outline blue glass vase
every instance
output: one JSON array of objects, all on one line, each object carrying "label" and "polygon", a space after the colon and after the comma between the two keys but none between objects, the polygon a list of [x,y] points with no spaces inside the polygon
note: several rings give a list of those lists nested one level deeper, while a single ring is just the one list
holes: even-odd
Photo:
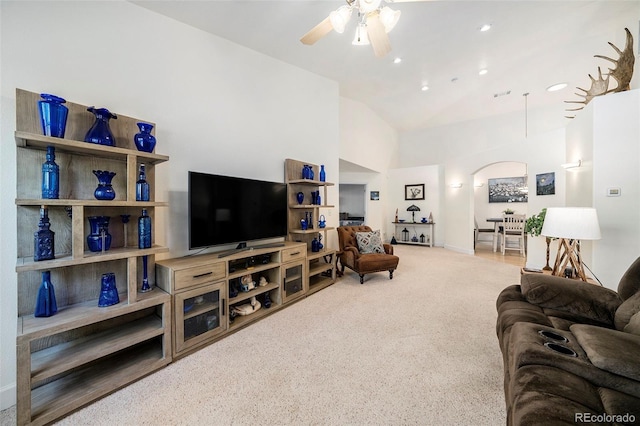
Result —
[{"label": "blue glass vase", "polygon": [[151,218],[149,217],[146,209],[142,209],[142,214],[138,220],[138,227],[139,247],[140,249],[151,248],[152,244],[151,222]]},{"label": "blue glass vase", "polygon": [[54,259],[55,257],[55,246],[54,242],[55,232],[50,230],[50,222],[48,216],[48,212],[47,208],[43,206],[40,210],[40,220],[38,226],[39,230],[34,233],[34,261],[40,261]]},{"label": "blue glass vase", "polygon": [[304,193],[302,192],[298,192],[296,195],[297,202],[301,205],[303,203],[304,199]]},{"label": "blue glass vase", "polygon": [[303,165],[302,174],[302,179],[310,179],[309,175],[310,177],[309,171],[310,173],[309,165]]},{"label": "blue glass vase", "polygon": [[325,170],[324,165],[319,166],[321,167],[319,174],[319,177],[320,181],[325,182],[326,180],[326,174]]},{"label": "blue glass vase", "polygon": [[156,144],[156,138],[150,133],[154,127],[152,124],[141,122],[137,123],[138,128],[141,131],[134,136],[134,142],[138,150],[143,152],[147,152],[151,153],[154,149]]},{"label": "blue glass vase", "polygon": [[46,160],[42,166],[42,181],[41,185],[42,197],[44,199],[59,199],[59,167],[55,162],[55,149],[52,145],[47,147]]},{"label": "blue glass vase", "polygon": [[88,217],[90,229],[90,233],[87,237],[87,244],[90,251],[95,252],[108,251],[110,248],[112,237],[110,233],[109,235],[108,229],[110,218],[109,216],[91,216]]},{"label": "blue glass vase", "polygon": [[148,183],[146,180],[145,165],[141,163],[139,173],[139,178],[136,184],[136,201],[150,201],[150,188]]},{"label": "blue glass vase", "polygon": [[100,307],[106,307],[114,305],[119,303],[119,297],[116,285],[115,273],[106,273],[102,275],[101,282],[101,288],[98,305]]},{"label": "blue glass vase", "polygon": [[54,288],[50,278],[50,271],[43,271],[41,285],[38,291],[34,313],[34,317],[49,317],[53,315],[57,312],[57,305]]},{"label": "blue glass vase", "polygon": [[86,142],[110,146],[116,146],[116,140],[110,129],[109,124],[109,119],[117,119],[117,116],[105,108],[94,108],[93,106],[86,109],[95,115],[95,121],[94,123],[87,133],[84,140]]},{"label": "blue glass vase", "polygon": [[61,104],[66,103],[66,100],[57,96],[50,94],[42,93],[41,96],[44,100],[38,101],[38,108],[40,116],[42,129],[44,135],[53,137],[64,138],[68,113],[68,108]]},{"label": "blue glass vase", "polygon": [[115,172],[99,170],[93,170],[94,175],[98,178],[99,184],[94,193],[95,198],[99,200],[113,200],[116,195],[115,191],[112,185],[112,179],[116,174]]}]

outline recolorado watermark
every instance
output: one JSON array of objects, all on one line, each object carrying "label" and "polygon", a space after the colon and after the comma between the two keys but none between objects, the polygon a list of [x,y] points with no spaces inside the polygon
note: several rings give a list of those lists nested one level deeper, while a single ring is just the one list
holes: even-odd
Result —
[{"label": "recolorado watermark", "polygon": [[586,412],[581,413],[575,413],[574,418],[574,423],[613,423],[613,422],[629,424],[630,423],[635,423],[635,415],[629,413],[623,414],[597,414]]}]

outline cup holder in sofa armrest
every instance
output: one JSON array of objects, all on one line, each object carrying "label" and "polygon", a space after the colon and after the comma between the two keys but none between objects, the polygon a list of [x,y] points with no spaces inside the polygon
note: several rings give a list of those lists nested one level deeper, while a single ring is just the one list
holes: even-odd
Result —
[{"label": "cup holder in sofa armrest", "polygon": [[556,343],[548,342],[547,342],[543,345],[549,349],[562,354],[574,357],[578,357],[576,352],[569,348]]},{"label": "cup holder in sofa armrest", "polygon": [[559,342],[565,343],[569,342],[567,338],[559,334],[552,331],[546,330],[539,330],[538,333],[545,338],[551,340]]}]

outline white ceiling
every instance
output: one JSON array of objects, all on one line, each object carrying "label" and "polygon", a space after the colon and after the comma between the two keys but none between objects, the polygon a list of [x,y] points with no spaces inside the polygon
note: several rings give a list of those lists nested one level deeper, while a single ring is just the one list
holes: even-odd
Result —
[{"label": "white ceiling", "polygon": [[[590,88],[589,74],[596,76],[598,65],[605,71],[612,63],[593,57],[597,54],[617,58],[617,54],[606,42],[612,42],[624,50],[625,26],[637,37],[640,1],[632,1],[524,1],[514,0],[492,1],[423,1],[389,4],[394,9],[401,10],[403,16],[389,35],[393,51],[384,58],[376,58],[370,46],[351,45],[356,21],[354,16],[343,34],[332,32],[312,46],[302,45],[299,38],[345,2],[338,0],[311,1],[307,0],[226,0],[132,1],[141,6],[283,61],[339,82],[341,96],[361,101],[399,131],[436,126],[524,110],[525,98],[529,109],[552,106],[560,116],[565,115],[565,100],[579,100],[575,87]],[[568,82],[569,88],[550,94],[544,89],[557,82]],[[487,22],[493,26],[490,31],[480,33],[479,27]],[[482,67],[489,70],[483,77],[477,73]],[[402,57],[401,64],[393,64],[394,57]],[[424,83],[430,87],[426,92],[419,90]],[[509,96],[493,96],[509,91]]]}]

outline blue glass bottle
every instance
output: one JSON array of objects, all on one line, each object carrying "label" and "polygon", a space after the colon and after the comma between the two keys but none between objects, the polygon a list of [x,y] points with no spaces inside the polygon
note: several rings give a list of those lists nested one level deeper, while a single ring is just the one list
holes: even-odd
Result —
[{"label": "blue glass bottle", "polygon": [[34,313],[34,317],[49,317],[53,315],[57,312],[57,305],[54,288],[50,276],[50,271],[43,271],[41,285],[38,291]]},{"label": "blue glass bottle", "polygon": [[55,257],[55,249],[54,240],[55,232],[50,230],[50,222],[48,216],[48,209],[43,205],[40,210],[40,220],[38,225],[39,229],[34,233],[34,261],[40,261],[54,259]]},{"label": "blue glass bottle", "polygon": [[147,209],[142,209],[142,216],[139,217],[138,222],[139,249],[151,248],[152,244],[152,240],[151,219],[147,213]]},{"label": "blue glass bottle", "polygon": [[55,149],[52,145],[47,147],[46,160],[42,166],[42,182],[41,187],[43,199],[59,199],[59,167],[55,162]]},{"label": "blue glass bottle", "polygon": [[145,165],[141,163],[139,171],[139,178],[136,184],[136,201],[150,201],[150,188],[148,183],[146,180]]},{"label": "blue glass bottle", "polygon": [[319,166],[321,167],[319,174],[319,178],[321,182],[325,182],[326,180],[326,174],[325,170],[324,165]]}]

